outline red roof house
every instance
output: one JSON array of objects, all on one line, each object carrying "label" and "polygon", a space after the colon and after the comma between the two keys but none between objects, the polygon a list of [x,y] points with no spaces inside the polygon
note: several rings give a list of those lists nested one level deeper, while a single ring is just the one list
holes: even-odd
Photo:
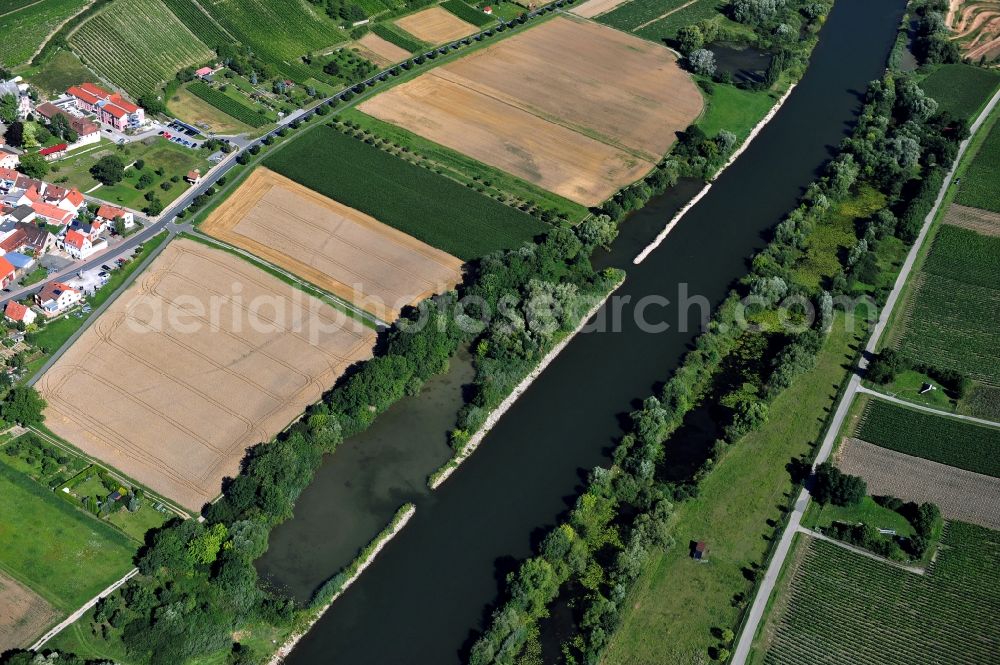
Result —
[{"label": "red roof house", "polygon": [[7,304],[4,311],[5,318],[12,322],[29,324],[33,323],[37,315],[31,308],[11,300]]},{"label": "red roof house", "polygon": [[16,271],[14,267],[6,258],[0,257],[0,288],[6,288],[14,278]]}]

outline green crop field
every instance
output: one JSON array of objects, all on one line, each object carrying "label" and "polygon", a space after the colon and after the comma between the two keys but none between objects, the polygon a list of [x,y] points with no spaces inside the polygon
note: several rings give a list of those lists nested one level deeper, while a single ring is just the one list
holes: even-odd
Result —
[{"label": "green crop field", "polygon": [[947,64],[939,67],[922,82],[921,86],[926,93],[937,101],[939,110],[946,111],[959,118],[967,119],[973,116],[993,94],[1000,82],[1000,72],[964,64]]},{"label": "green crop field", "polygon": [[270,63],[285,76],[301,83],[313,75],[311,71],[300,59],[309,52],[322,50],[347,39],[347,35],[325,12],[304,0],[242,0],[238,2],[227,2],[223,0],[208,0],[200,3],[216,22],[240,43],[250,47],[258,57]]},{"label": "green crop field", "polygon": [[996,121],[962,178],[956,200],[960,204],[993,211],[1000,212],[1000,189],[997,185],[998,181],[997,175],[1000,171],[1000,121]]},{"label": "green crop field", "polygon": [[263,162],[266,166],[318,192],[368,214],[425,242],[466,260],[503,248],[514,247],[545,230],[546,226],[532,217],[501,204],[455,182],[407,162],[341,133],[332,127],[323,126],[292,142]]},{"label": "green crop field", "polygon": [[190,92],[204,101],[239,121],[256,128],[264,125],[269,122],[268,118],[246,105],[220,91],[213,88],[201,81],[194,81],[187,87]]},{"label": "green crop field", "polygon": [[210,17],[198,6],[190,0],[163,0],[165,4],[177,18],[205,44],[214,49],[224,44],[229,44],[235,41],[233,37],[227,33]]},{"label": "green crop field", "polygon": [[372,27],[372,32],[378,36],[412,53],[423,51],[429,48],[429,45],[413,37],[404,31],[394,26],[387,24],[377,24]]},{"label": "green crop field", "polygon": [[[638,26],[654,20],[673,10],[675,10],[690,1],[688,0],[631,0],[620,5],[611,11],[601,16],[597,20],[610,26],[627,31],[632,31]],[[711,4],[711,0],[698,0],[707,4]]]},{"label": "green crop field", "polygon": [[445,0],[445,2],[441,3],[441,7],[463,20],[476,26],[483,27],[496,23],[497,19],[494,17],[486,14],[481,10],[473,8],[461,0]]},{"label": "green crop field", "polygon": [[894,334],[898,340],[898,347],[905,355],[932,365],[956,370],[989,384],[1000,385],[1000,359],[996,352],[1000,345],[1000,330],[996,325],[1000,312],[1000,238],[981,235],[973,231],[949,225],[940,225],[926,261],[914,280],[906,299],[904,314]]},{"label": "green crop field", "polygon": [[134,96],[156,90],[182,68],[212,59],[213,52],[189,31],[160,0],[117,0],[82,24],[69,40],[72,47],[86,63],[108,79]]},{"label": "green crop field", "polygon": [[1000,533],[958,522],[948,524],[939,556],[927,575],[918,575],[849,551],[828,542],[801,537],[795,548],[805,548],[785,598],[779,598],[772,625],[766,629],[771,641],[763,662],[769,665],[867,663],[890,665],[927,665],[940,663],[993,664],[1000,649],[1000,593]]},{"label": "green crop field", "polygon": [[6,67],[13,67],[29,60],[61,23],[82,10],[88,4],[86,0],[7,0],[0,4],[0,64]]},{"label": "green crop field", "polygon": [[857,428],[856,436],[870,443],[899,452],[963,469],[1000,478],[1000,429],[981,426],[951,417],[939,416],[907,408],[879,399],[871,399],[867,405]]},{"label": "green crop field", "polygon": [[0,569],[32,588],[59,609],[67,611],[75,610],[129,570],[136,546],[123,534],[69,504],[29,478],[0,462],[0,550]]}]

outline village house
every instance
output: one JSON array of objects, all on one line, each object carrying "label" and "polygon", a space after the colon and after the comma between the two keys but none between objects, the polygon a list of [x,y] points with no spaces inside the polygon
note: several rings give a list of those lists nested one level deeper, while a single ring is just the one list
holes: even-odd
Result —
[{"label": "village house", "polygon": [[114,221],[119,218],[122,219],[125,229],[131,229],[135,224],[134,215],[132,212],[116,207],[104,204],[99,207],[96,214],[97,219],[106,222],[108,226],[114,228]]},{"label": "village house", "polygon": [[21,205],[4,207],[4,221],[12,224],[33,222],[37,216],[33,208],[29,205]]},{"label": "village house", "polygon": [[5,193],[11,189],[15,184],[20,175],[17,171],[10,167],[0,167],[0,191]]},{"label": "village house", "polygon": [[78,108],[83,111],[95,114],[101,123],[122,131],[129,129],[137,129],[145,124],[144,109],[130,102],[117,93],[110,92],[92,83],[86,82],[76,86],[71,86],[66,93],[75,100]]},{"label": "village house", "polygon": [[11,230],[3,232],[0,236],[0,251],[3,255],[30,252],[36,257],[44,255],[56,244],[56,237],[46,229],[32,223],[16,222]]},{"label": "village house", "polygon": [[69,189],[54,185],[47,185],[42,196],[42,201],[58,207],[62,209],[77,214],[86,204],[83,194],[79,190],[74,187]]},{"label": "village house", "polygon": [[4,314],[5,319],[14,323],[23,323],[30,326],[36,320],[37,316],[36,312],[31,308],[16,302],[10,299],[5,307]]},{"label": "village house", "polygon": [[35,108],[35,113],[44,118],[50,123],[54,117],[60,115],[67,118],[70,126],[79,137],[69,148],[75,148],[100,142],[100,125],[86,118],[73,115],[51,102],[45,102]]},{"label": "village house", "polygon": [[35,213],[46,223],[56,226],[65,227],[74,219],[75,213],[66,210],[56,205],[42,201],[37,201],[31,204],[31,206]]},{"label": "village house", "polygon": [[6,147],[0,147],[0,169],[9,170],[16,168],[19,163],[19,157],[18,153],[11,149]]},{"label": "village house", "polygon": [[54,281],[45,285],[34,297],[36,304],[46,316],[50,318],[59,315],[80,302],[82,298],[82,293],[66,284],[58,281]]},{"label": "village house", "polygon": [[89,235],[76,230],[69,230],[66,234],[63,240],[63,245],[65,250],[70,257],[77,259],[83,259],[88,257],[95,252],[93,243]]},{"label": "village house", "polygon": [[195,169],[187,173],[185,177],[185,181],[193,185],[197,185],[201,183],[202,176],[199,169]]},{"label": "village house", "polygon": [[16,271],[14,267],[6,258],[0,257],[0,288],[6,289],[14,279]]}]

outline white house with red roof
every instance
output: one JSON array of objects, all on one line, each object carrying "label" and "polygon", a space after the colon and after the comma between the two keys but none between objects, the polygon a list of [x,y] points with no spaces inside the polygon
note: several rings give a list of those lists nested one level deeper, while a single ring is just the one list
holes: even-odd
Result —
[{"label": "white house with red roof", "polygon": [[19,163],[19,154],[10,148],[4,147],[0,147],[0,168],[5,169],[13,169],[17,167]]},{"label": "white house with red roof", "polygon": [[44,218],[46,223],[58,226],[66,226],[72,221],[75,216],[75,212],[68,211],[56,205],[39,200],[31,203],[31,207],[38,217]]},{"label": "white house with red roof", "polygon": [[13,300],[9,300],[4,311],[4,317],[9,321],[16,323],[23,323],[26,325],[30,325],[36,320],[37,316],[36,312],[31,308],[16,302]]},{"label": "white house with red roof", "polygon": [[43,193],[43,202],[48,203],[75,214],[87,204],[82,193],[76,188],[66,188],[49,184]]},{"label": "white house with red roof", "polygon": [[102,123],[113,127],[118,130],[135,129],[145,124],[145,117],[143,108],[127,100],[119,94],[108,91],[90,82],[86,82],[76,86],[71,86],[66,93],[75,100],[78,108],[84,111],[95,114]]},{"label": "white house with red roof", "polygon": [[11,282],[15,278],[16,270],[15,268],[6,258],[0,257],[0,288],[7,288]]},{"label": "white house with red roof", "polygon": [[34,296],[35,302],[46,317],[55,317],[81,301],[83,296],[81,292],[64,283],[55,281],[47,284]]},{"label": "white house with red roof", "polygon": [[96,218],[105,222],[113,227],[115,218],[121,218],[126,229],[132,228],[135,223],[133,213],[124,209],[105,204],[99,207],[96,214]]},{"label": "white house with red roof", "polygon": [[83,259],[88,257],[95,251],[89,234],[76,230],[68,230],[62,243],[68,255],[76,259]]}]

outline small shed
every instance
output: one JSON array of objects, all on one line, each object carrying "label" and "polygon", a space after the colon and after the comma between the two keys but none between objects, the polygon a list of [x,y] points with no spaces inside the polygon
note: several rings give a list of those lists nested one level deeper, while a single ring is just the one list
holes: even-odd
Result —
[{"label": "small shed", "polygon": [[692,549],[692,558],[697,561],[706,561],[708,554],[708,547],[705,541],[697,541]]}]

